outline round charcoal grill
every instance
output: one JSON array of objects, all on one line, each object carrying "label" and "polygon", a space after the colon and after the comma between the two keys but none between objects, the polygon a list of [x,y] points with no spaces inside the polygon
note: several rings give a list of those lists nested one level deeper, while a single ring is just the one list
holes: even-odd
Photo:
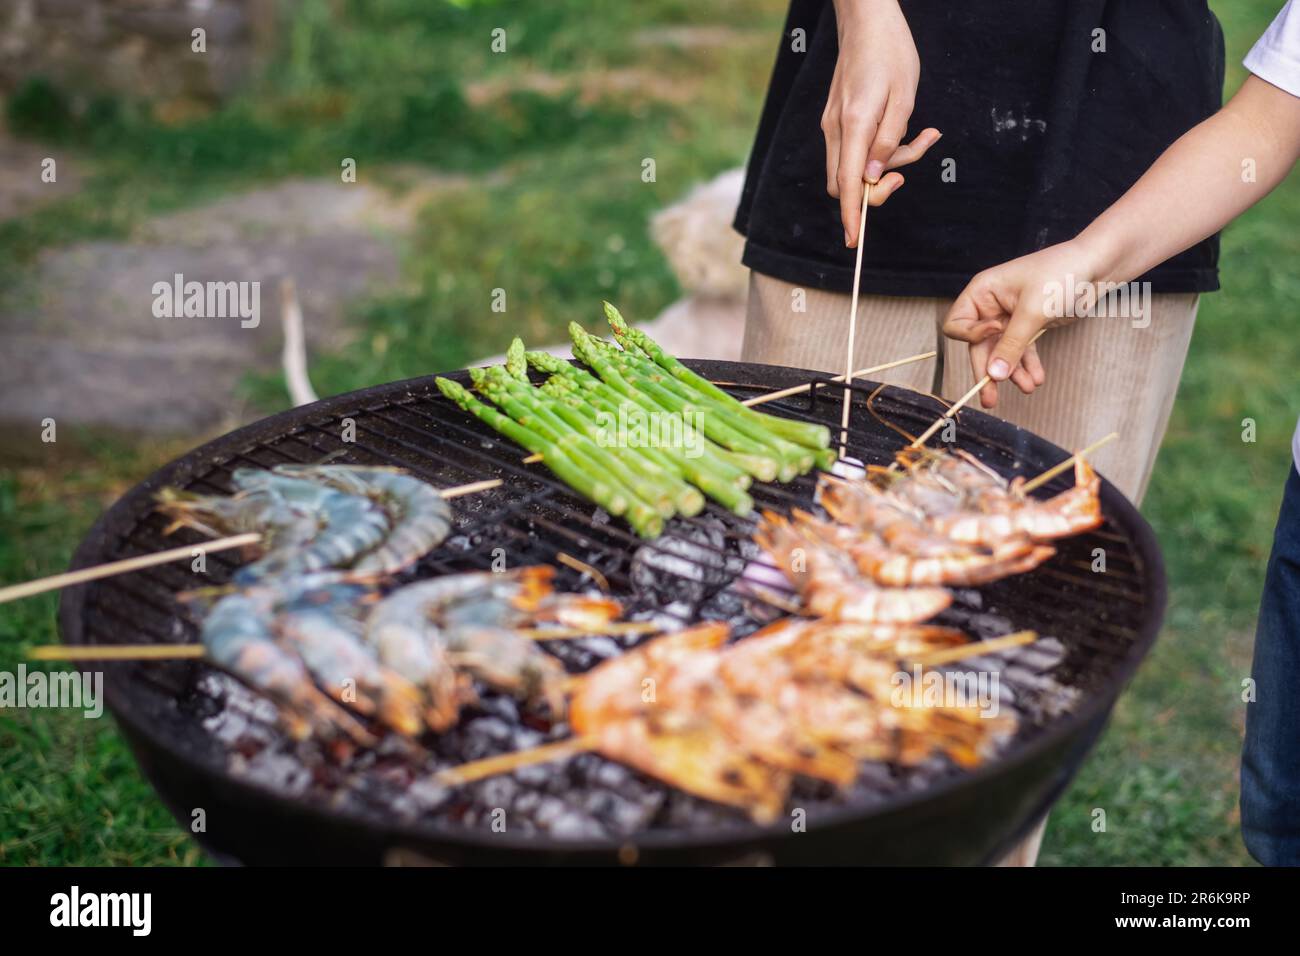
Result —
[{"label": "round charcoal grill", "polygon": [[[195,837],[220,860],[248,863],[758,863],[969,864],[993,861],[1029,831],[1066,786],[1096,740],[1120,691],[1156,638],[1165,602],[1164,570],[1152,530],[1114,487],[1103,481],[1105,524],[1095,532],[1060,542],[1057,556],[1034,572],[960,593],[948,620],[984,636],[1028,627],[1059,640],[1064,655],[1051,674],[1069,704],[1037,700],[1004,750],[972,772],[945,765],[906,775],[877,766],[844,795],[795,790],[791,807],[805,810],[806,826],[752,824],[741,813],[702,802],[588,754],[547,768],[527,802],[563,801],[571,790],[598,804],[609,774],[660,802],[633,832],[572,833],[510,824],[497,833],[461,794],[411,813],[401,794],[417,793],[429,770],[384,754],[355,757],[347,768],[308,758],[281,734],[262,701],[247,720],[280,776],[250,773],[249,744],[213,730],[242,688],[200,661],[104,663],[106,699],[142,768],[180,822],[188,828],[196,808],[205,810],[206,830]],[[730,618],[738,634],[759,627],[758,614],[736,596],[737,578],[752,550],[752,523],[711,504],[699,517],[672,519],[663,538],[647,543],[554,480],[542,466],[522,464],[523,452],[444,400],[428,377],[346,394],[268,418],[203,446],[150,476],[116,503],[91,530],[72,561],[77,568],[202,540],[186,531],[166,538],[151,497],[164,484],[225,494],[233,469],[322,460],[404,467],[440,488],[498,476],[505,486],[455,501],[456,530],[406,578],[539,562],[555,564],[562,553],[599,569],[635,618]],[[194,641],[197,628],[173,597],[180,590],[225,582],[238,560],[229,554],[210,554],[206,575],[181,562],[68,589],[59,608],[63,637],[70,645]],[[1006,476],[1037,474],[1069,453],[1001,420],[967,409],[958,416],[957,443]],[[700,360],[691,366],[741,398],[822,378],[812,371]],[[856,384],[849,454],[867,463],[888,463],[903,439],[870,415],[864,401],[874,385]],[[915,435],[942,411],[934,397],[887,387],[872,404],[881,416]],[[766,405],[766,410],[838,427],[843,386]],[[782,511],[811,506],[815,479],[808,475],[789,485],[754,485],[757,506]],[[459,728],[430,742],[436,767],[511,748],[509,743],[467,750]],[[583,670],[611,652],[607,638],[603,648],[554,641],[550,646],[571,670]],[[559,588],[589,587],[579,572],[559,563]],[[1071,483],[1067,473],[1038,493],[1052,495]],[[1105,552],[1105,573],[1092,571],[1097,548]],[[498,730],[512,716],[489,715]],[[389,795],[368,800],[371,788]]]}]

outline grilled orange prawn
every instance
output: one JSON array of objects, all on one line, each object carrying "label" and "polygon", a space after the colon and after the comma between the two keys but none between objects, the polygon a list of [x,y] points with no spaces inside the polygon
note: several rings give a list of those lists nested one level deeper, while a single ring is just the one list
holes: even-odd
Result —
[{"label": "grilled orange prawn", "polygon": [[823,484],[821,502],[837,524],[830,524],[796,511],[796,522],[850,555],[860,571],[882,585],[897,587],[935,585],[977,585],[1031,570],[1056,553],[1049,547],[1037,545],[1027,536],[1019,535],[997,540],[987,547],[968,545],[931,530],[922,518],[868,483],[830,479]]},{"label": "grilled orange prawn", "polygon": [[951,592],[939,587],[883,587],[861,575],[851,559],[805,528],[799,528],[775,513],[765,512],[754,539],[771,557],[799,592],[809,613],[821,617],[863,623],[910,623],[925,620],[948,607],[952,600]]},{"label": "grilled orange prawn", "polygon": [[1063,538],[1096,528],[1103,523],[1099,494],[1100,478],[1083,457],[1075,462],[1075,486],[1047,500],[1022,497],[1017,491],[1024,483],[1019,479],[1013,481],[1006,496],[980,498],[980,511],[959,513],[937,518],[932,523],[935,530],[958,542],[987,545],[1019,535],[1025,535],[1038,542]]},{"label": "grilled orange prawn", "polygon": [[788,773],[749,754],[711,713],[698,707],[703,691],[698,681],[673,672],[700,655],[711,655],[728,634],[726,625],[705,625],[652,641],[594,668],[575,684],[568,711],[575,733],[591,739],[599,753],[704,798],[747,809],[759,820],[773,820],[783,807],[790,781]]},{"label": "grilled orange prawn", "polygon": [[1012,720],[984,717],[976,707],[897,705],[892,696],[901,659],[968,642],[960,631],[935,626],[863,627],[825,622],[785,620],[741,642],[728,651],[723,671],[730,687],[738,691],[759,692],[762,687],[776,688],[776,705],[818,741],[860,759],[890,759],[907,766],[917,764],[939,751],[963,766],[974,766],[997,737],[1015,727]]}]

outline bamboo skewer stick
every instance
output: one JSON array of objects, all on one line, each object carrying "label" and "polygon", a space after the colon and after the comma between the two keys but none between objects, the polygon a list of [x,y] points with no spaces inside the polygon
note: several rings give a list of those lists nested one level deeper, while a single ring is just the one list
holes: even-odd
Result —
[{"label": "bamboo skewer stick", "polygon": [[855,338],[865,231],[871,188],[871,182],[865,182],[863,200],[858,231],[849,325],[846,354],[846,369],[843,379],[845,383],[841,421],[840,446],[840,458],[843,459],[847,453],[848,433],[852,394],[851,387],[855,345]]},{"label": "bamboo skewer stick", "polygon": [[[748,406],[754,406],[809,391],[816,387],[821,387],[828,383],[818,382],[794,386],[744,400],[741,404]],[[852,378],[855,379],[915,362],[926,360],[937,356],[937,351],[932,350],[904,358],[858,370],[852,373]],[[845,379],[843,375],[834,376],[831,382],[843,382]]]},{"label": "bamboo skewer stick", "polygon": [[1112,432],[1027,482],[1019,489],[1022,494],[1027,494],[1041,486],[1074,465],[1078,459],[1086,457],[1118,437],[1118,432]]},{"label": "bamboo skewer stick", "polygon": [[572,627],[562,628],[524,628],[517,631],[519,635],[535,640],[541,641],[559,639],[571,639],[592,636],[628,636],[650,633],[658,629],[653,622],[613,622],[593,628]]},{"label": "bamboo skewer stick", "polygon": [[[213,553],[257,543],[262,536],[257,532],[246,533],[178,547],[155,553],[138,556],[74,571],[54,575],[0,589],[0,604],[42,593],[193,557],[196,552]],[[485,480],[441,490],[440,495],[446,500],[494,488],[504,483],[499,479]]]},{"label": "bamboo skewer stick", "polygon": [[[824,381],[793,386],[743,400],[740,404],[751,407],[810,391],[828,384]],[[852,373],[853,381],[868,375],[937,357],[935,349],[892,361],[857,370]],[[540,454],[532,454],[522,459],[522,463],[529,464],[540,462],[544,457]],[[836,383],[845,381],[845,375],[836,375],[829,381]]]},{"label": "bamboo skewer stick", "polygon": [[188,644],[84,645],[50,645],[33,648],[28,655],[30,660],[53,661],[114,661],[188,659],[200,658],[206,656],[206,648],[201,643]]},{"label": "bamboo skewer stick", "polygon": [[41,593],[192,557],[195,551],[216,552],[256,543],[262,537],[256,531],[202,543],[182,546],[160,552],[133,557],[71,572],[63,573],[0,589],[0,604]]},{"label": "bamboo skewer stick", "polygon": [[[962,408],[986,386],[992,382],[991,376],[985,374],[972,388],[953,404],[931,425],[924,432],[911,442],[908,447],[913,449],[921,447],[951,418],[952,414]],[[1044,333],[1047,329],[1042,329],[1030,341],[1030,345],[1036,342]],[[901,465],[896,461],[890,466],[890,470],[895,470]]]},{"label": "bamboo skewer stick", "polygon": [[908,659],[914,664],[925,666],[933,666],[952,662],[970,657],[976,657],[1032,643],[1038,639],[1038,633],[1032,630],[1024,630],[997,638],[972,642]]},{"label": "bamboo skewer stick", "polygon": [[486,479],[479,481],[441,490],[439,493],[442,498],[449,499],[476,493],[501,486],[504,482],[500,479]]},{"label": "bamboo skewer stick", "polygon": [[[46,645],[34,648],[29,652],[28,659],[48,661],[116,661],[181,659],[202,658],[206,652],[202,643],[171,643],[167,644],[82,645]],[[527,628],[516,631],[521,636],[535,641],[572,639],[593,636],[624,636],[650,633],[658,629],[652,622],[612,622],[593,628]]]},{"label": "bamboo skewer stick", "polygon": [[446,786],[457,786],[516,770],[525,767],[559,760],[596,749],[596,738],[579,736],[549,744],[473,761],[444,770],[434,775],[433,782]]},{"label": "bamboo skewer stick", "polygon": [[609,593],[611,589],[608,580],[603,573],[589,564],[561,551],[556,554],[557,562],[565,565],[591,578],[603,593]]}]

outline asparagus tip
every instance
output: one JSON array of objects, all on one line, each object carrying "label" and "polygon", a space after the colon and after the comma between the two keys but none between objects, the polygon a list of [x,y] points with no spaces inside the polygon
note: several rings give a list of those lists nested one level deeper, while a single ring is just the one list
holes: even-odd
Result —
[{"label": "asparagus tip", "polygon": [[626,322],[617,308],[611,302],[605,301],[603,304],[606,317],[612,329],[618,334],[625,332],[628,328]]}]

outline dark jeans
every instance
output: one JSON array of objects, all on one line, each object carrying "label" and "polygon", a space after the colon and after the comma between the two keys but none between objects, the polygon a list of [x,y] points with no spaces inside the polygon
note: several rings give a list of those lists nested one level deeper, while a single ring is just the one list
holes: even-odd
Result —
[{"label": "dark jeans", "polygon": [[1273,866],[1300,866],[1300,476],[1293,465],[1287,482],[1266,575],[1255,640],[1252,673],[1257,698],[1248,705],[1241,775],[1241,813],[1243,841],[1253,857],[1263,864]]}]

